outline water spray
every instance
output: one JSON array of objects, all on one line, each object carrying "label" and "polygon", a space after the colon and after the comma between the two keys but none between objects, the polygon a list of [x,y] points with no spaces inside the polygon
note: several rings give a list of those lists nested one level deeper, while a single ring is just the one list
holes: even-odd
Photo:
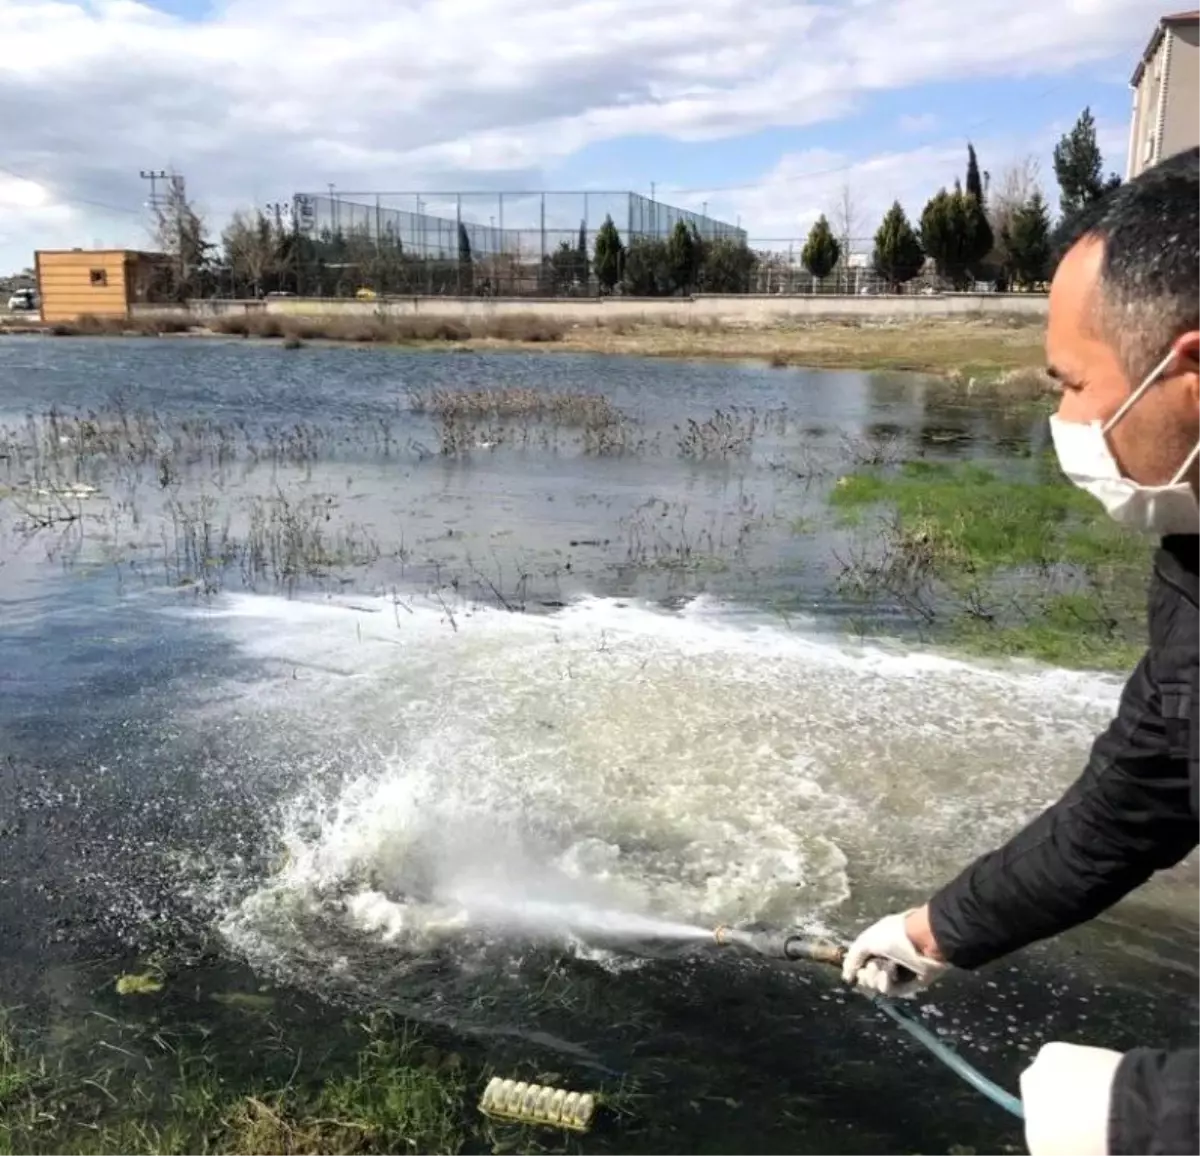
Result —
[{"label": "water spray", "polygon": [[[795,962],[816,962],[841,969],[846,955],[846,947],[839,943],[784,930],[746,930],[719,926],[712,932],[717,946],[739,948],[764,957]],[[881,995],[872,995],[871,1002],[940,1061],[995,1104],[1019,1119],[1024,1119],[1022,1102],[982,1074],[909,1013],[904,1011],[893,1001]]]}]

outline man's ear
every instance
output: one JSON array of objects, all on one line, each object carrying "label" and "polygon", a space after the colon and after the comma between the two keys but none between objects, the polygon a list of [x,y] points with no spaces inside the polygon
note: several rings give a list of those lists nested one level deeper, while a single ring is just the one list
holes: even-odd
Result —
[{"label": "man's ear", "polygon": [[1182,377],[1186,388],[1190,395],[1190,401],[1193,406],[1200,407],[1200,331],[1193,330],[1179,336],[1172,347],[1176,357],[1176,371],[1172,376]]},{"label": "man's ear", "polygon": [[1200,372],[1200,329],[1194,329],[1175,338],[1175,345],[1171,347],[1178,359],[1178,368],[1182,373],[1195,372]]}]

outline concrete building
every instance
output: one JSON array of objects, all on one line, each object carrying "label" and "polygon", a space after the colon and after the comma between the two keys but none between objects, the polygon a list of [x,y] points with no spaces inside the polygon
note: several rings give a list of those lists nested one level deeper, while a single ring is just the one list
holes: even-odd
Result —
[{"label": "concrete building", "polygon": [[125,250],[93,250],[73,249],[39,251],[35,252],[35,267],[42,320],[47,322],[75,320],[82,315],[113,317],[128,316],[133,303],[152,301],[155,284],[161,276],[166,257],[162,254]]},{"label": "concrete building", "polygon": [[1161,17],[1130,80],[1134,95],[1126,175],[1128,180],[1162,160],[1200,144],[1200,11],[1189,11]]}]

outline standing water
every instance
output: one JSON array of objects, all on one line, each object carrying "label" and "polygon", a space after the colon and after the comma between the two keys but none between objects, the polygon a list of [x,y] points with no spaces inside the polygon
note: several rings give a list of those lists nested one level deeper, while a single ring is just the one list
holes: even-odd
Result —
[{"label": "standing water", "polygon": [[[91,1079],[98,1057],[127,1054],[170,1086],[172,1057],[152,1040],[203,1041],[227,1088],[353,1072],[352,1025],[379,1011],[406,1018],[468,1066],[473,1095],[485,1069],[555,1075],[561,1085],[641,1094],[580,1143],[585,1151],[930,1151],[1020,1144],[1019,1130],[822,973],[693,950],[715,924],[754,921],[849,934],[865,920],[914,901],[1052,800],[1073,777],[1115,702],[1119,679],[1023,664],[970,662],[918,647],[892,606],[871,623],[835,579],[858,539],[827,507],[837,477],[883,455],[972,460],[1019,473],[1045,436],[1035,417],[939,407],[918,380],[614,359],[277,348],[220,342],[27,341],[0,341],[0,396],[10,430],[0,480],[21,502],[0,502],[0,734],[7,761],[0,779],[0,1005],[21,1007],[15,1027]],[[1063,1038],[1118,1047],[1170,1040],[1195,1019],[1195,872],[1175,872],[1094,926],[973,975],[948,978],[920,1013],[989,1075],[1010,1088],[1042,1040]],[[427,402],[433,390],[507,390],[557,396],[556,418],[501,427],[493,416],[447,431]],[[628,420],[596,429],[570,410],[579,394],[603,394]],[[156,991],[119,995],[119,975],[148,976]]]}]

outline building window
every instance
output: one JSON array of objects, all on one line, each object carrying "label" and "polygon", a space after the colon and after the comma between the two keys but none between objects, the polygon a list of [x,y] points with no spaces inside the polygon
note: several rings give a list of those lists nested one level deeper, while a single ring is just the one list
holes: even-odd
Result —
[{"label": "building window", "polygon": [[102,287],[107,286],[107,269],[90,269],[90,284],[93,286]]}]

